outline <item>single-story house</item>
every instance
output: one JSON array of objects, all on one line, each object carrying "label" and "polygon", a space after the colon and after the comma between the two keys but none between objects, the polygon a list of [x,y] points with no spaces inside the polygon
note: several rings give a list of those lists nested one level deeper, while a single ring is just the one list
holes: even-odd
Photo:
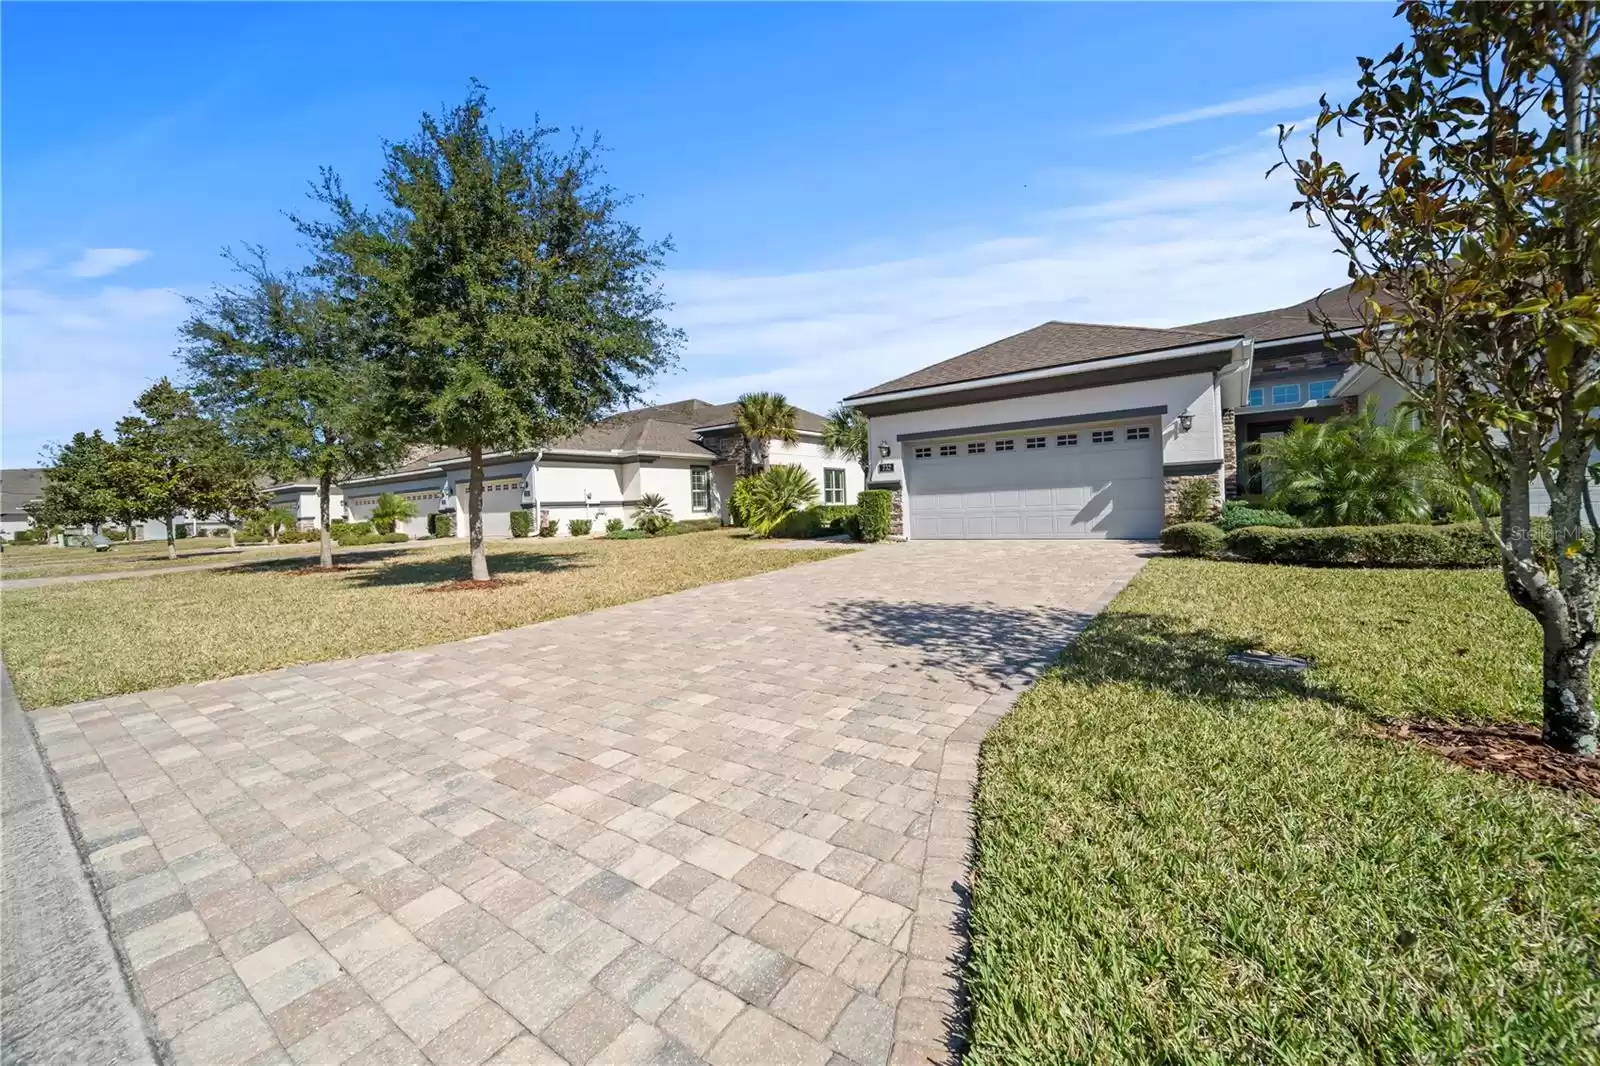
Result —
[{"label": "single-story house", "polygon": [[32,528],[32,520],[25,510],[26,506],[42,497],[45,483],[45,470],[41,468],[12,468],[0,470],[0,536],[9,541],[18,532]]},{"label": "single-story house", "polygon": [[[728,506],[743,442],[734,426],[734,406],[692,399],[624,412],[539,450],[485,456],[484,529],[488,537],[510,536],[510,513],[523,509],[557,522],[564,536],[572,519],[591,519],[597,532],[612,518],[630,522],[630,513],[644,495],[660,494],[677,519],[712,518],[730,521]],[[400,530],[417,536],[427,532],[429,514],[451,514],[455,536],[466,536],[469,460],[456,449],[443,449],[376,476],[349,479],[339,486],[350,521],[369,519],[382,493],[396,493],[416,504],[419,516],[404,523]],[[797,417],[798,443],[773,442],[769,448],[769,464],[797,464],[814,476],[822,503],[852,503],[866,482],[860,466],[847,458],[830,456],[821,444],[823,418],[803,409]]]},{"label": "single-story house", "polygon": [[[320,529],[319,484],[314,481],[296,481],[271,484],[265,488],[269,508],[284,508],[294,514],[296,527],[300,529]],[[330,523],[347,517],[342,492],[336,485],[330,492]]]},{"label": "single-story house", "polygon": [[1322,420],[1353,409],[1371,395],[1385,413],[1401,398],[1397,388],[1377,374],[1360,374],[1336,336],[1332,345],[1308,316],[1309,305],[1349,308],[1346,289],[1289,307],[1173,328],[1049,322],[854,394],[844,401],[867,414],[876,458],[870,485],[894,492],[893,533],[916,539],[1059,538],[1154,538],[1183,484],[1197,478],[1215,479],[1220,495],[1231,497],[1260,490],[1260,474],[1250,457],[1253,442],[1286,430],[1295,419]]}]

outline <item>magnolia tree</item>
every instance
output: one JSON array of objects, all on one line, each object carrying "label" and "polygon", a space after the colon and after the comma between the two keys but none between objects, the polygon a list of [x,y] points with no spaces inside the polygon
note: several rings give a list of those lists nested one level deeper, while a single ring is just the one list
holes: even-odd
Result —
[{"label": "magnolia tree", "polygon": [[682,336],[660,318],[667,306],[656,279],[669,244],[649,242],[621,216],[627,201],[604,184],[595,144],[575,140],[558,149],[555,129],[491,129],[484,92],[475,83],[465,103],[439,118],[425,115],[414,139],[388,145],[380,184],[383,206],[370,212],[356,205],[335,176],[326,174],[317,196],[332,216],[327,221],[298,221],[318,252],[317,272],[343,297],[357,301],[374,329],[372,358],[383,377],[388,421],[417,443],[459,448],[469,460],[468,524],[473,580],[489,579],[483,535],[484,456],[498,452],[537,449],[640,397],[645,383],[671,363]]},{"label": "magnolia tree", "polygon": [[[1600,100],[1596,92],[1597,10],[1586,3],[1488,4],[1421,2],[1401,5],[1413,37],[1379,60],[1363,59],[1354,97],[1342,105],[1323,102],[1303,158],[1291,158],[1292,129],[1280,130],[1280,146],[1309,221],[1330,231],[1347,263],[1362,324],[1355,332],[1358,357],[1401,386],[1437,438],[1441,454],[1500,548],[1505,588],[1513,601],[1536,617],[1543,634],[1543,737],[1548,744],[1567,753],[1594,754],[1598,727],[1589,674],[1596,644],[1597,524],[1589,492],[1591,454],[1600,438],[1600,315],[1595,284],[1600,265],[1600,185],[1596,179]],[[1358,138],[1375,159],[1367,173],[1348,168],[1331,155]],[[1549,496],[1548,533],[1530,521],[1530,484],[1543,485]],[[1499,521],[1489,518],[1485,486],[1501,496]]]}]

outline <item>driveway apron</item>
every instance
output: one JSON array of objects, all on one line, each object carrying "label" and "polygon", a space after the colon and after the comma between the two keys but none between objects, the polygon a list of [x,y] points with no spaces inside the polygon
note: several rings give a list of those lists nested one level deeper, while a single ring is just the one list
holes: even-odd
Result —
[{"label": "driveway apron", "polygon": [[960,1039],[958,988],[978,741],[1019,692],[1141,566],[1145,546],[1125,543],[994,542],[899,544],[465,641],[35,711],[34,724],[77,826],[119,950],[168,1058],[175,1063],[598,1063],[825,1064],[947,1061]]}]

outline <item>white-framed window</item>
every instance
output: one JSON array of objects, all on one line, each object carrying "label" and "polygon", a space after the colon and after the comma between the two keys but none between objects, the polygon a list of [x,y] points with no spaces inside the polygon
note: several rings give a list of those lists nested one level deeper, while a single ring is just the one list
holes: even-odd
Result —
[{"label": "white-framed window", "polygon": [[1057,434],[1056,441],[1057,446],[1065,447],[1076,446],[1078,443],[1078,434],[1074,433]]},{"label": "white-framed window", "polygon": [[1247,407],[1257,407],[1264,406],[1265,401],[1263,389],[1258,387],[1249,389],[1247,396]]},{"label": "white-framed window", "polygon": [[708,512],[710,508],[710,472],[709,467],[701,466],[690,466],[691,490],[691,510],[698,512]]},{"label": "white-framed window", "polygon": [[1312,400],[1321,400],[1329,398],[1337,383],[1337,379],[1329,379],[1308,383],[1308,398]]},{"label": "white-framed window", "polygon": [[1041,449],[1046,447],[1047,442],[1047,438],[1041,436],[1039,437],[1027,437],[1025,443],[1025,447],[1029,450]]},{"label": "white-framed window", "polygon": [[955,444],[944,444],[939,446],[939,455],[942,457],[952,457],[956,455],[958,450]]},{"label": "white-framed window", "polygon": [[916,446],[913,451],[914,458],[919,459],[926,459],[932,457],[932,446]]},{"label": "white-framed window", "polygon": [[1273,385],[1271,389],[1271,401],[1274,405],[1293,404],[1301,402],[1301,388],[1299,383]]},{"label": "white-framed window", "polygon": [[1150,438],[1150,427],[1146,425],[1127,427],[1125,434],[1125,439],[1130,441],[1139,440],[1146,440]]},{"label": "white-framed window", "polygon": [[823,500],[824,504],[844,504],[846,493],[846,471],[842,468],[824,468]]},{"label": "white-framed window", "polygon": [[967,454],[982,454],[986,451],[986,446],[985,442],[979,441],[975,441],[967,443]]},{"label": "white-framed window", "polygon": [[995,451],[998,452],[1014,450],[1014,440],[1010,439],[995,440]]},{"label": "white-framed window", "polygon": [[1112,429],[1092,430],[1091,439],[1092,443],[1099,444],[1112,443],[1115,439],[1115,431]]}]

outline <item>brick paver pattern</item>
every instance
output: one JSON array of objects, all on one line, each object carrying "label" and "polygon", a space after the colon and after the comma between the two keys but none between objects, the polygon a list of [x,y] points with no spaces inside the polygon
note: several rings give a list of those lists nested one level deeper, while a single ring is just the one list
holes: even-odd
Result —
[{"label": "brick paver pattern", "polygon": [[138,993],[175,1064],[563,1063],[860,1064],[943,1062],[951,1055],[978,741],[1016,695],[1143,562],[1139,544],[1018,542],[901,544],[456,643],[125,696],[34,714]]}]

